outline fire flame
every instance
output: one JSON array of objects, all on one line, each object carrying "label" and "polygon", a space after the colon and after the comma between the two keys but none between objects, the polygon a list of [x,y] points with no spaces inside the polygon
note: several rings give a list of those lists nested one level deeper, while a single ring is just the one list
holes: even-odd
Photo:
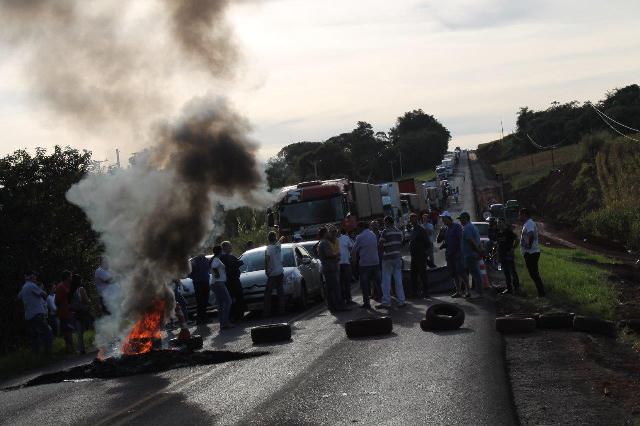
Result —
[{"label": "fire flame", "polygon": [[150,351],[153,347],[153,340],[161,337],[160,329],[164,319],[165,307],[165,303],[164,299],[156,299],[144,315],[134,326],[122,346],[122,353],[126,355],[131,355],[142,354]]}]

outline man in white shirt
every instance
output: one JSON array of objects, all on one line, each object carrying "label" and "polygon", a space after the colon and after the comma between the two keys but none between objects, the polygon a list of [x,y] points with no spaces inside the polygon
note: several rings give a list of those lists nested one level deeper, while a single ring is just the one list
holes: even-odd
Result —
[{"label": "man in white shirt", "polygon": [[31,339],[32,349],[33,353],[39,354],[41,347],[46,354],[51,354],[52,342],[52,335],[46,317],[46,301],[47,294],[37,283],[37,273],[28,271],[25,275],[25,283],[17,296],[23,303],[26,323]]},{"label": "man in white shirt", "polygon": [[544,297],[546,293],[539,273],[538,264],[540,256],[540,251],[538,239],[538,231],[536,223],[532,219],[528,209],[522,208],[520,211],[520,219],[523,225],[520,242],[521,249],[529,275],[536,285],[539,297]]},{"label": "man in white shirt", "polygon": [[219,244],[213,247],[213,252],[214,256],[211,261],[211,288],[216,298],[218,306],[218,317],[221,330],[233,327],[229,320],[230,310],[232,300],[228,291],[226,283],[226,268],[219,257],[222,253],[222,248]]},{"label": "man in white shirt", "polygon": [[278,299],[279,314],[284,314],[285,306],[285,297],[283,285],[284,283],[284,270],[282,260],[281,242],[283,241],[283,237],[277,238],[276,232],[270,231],[268,235],[268,244],[265,251],[265,272],[267,276],[267,282],[265,290],[264,299],[263,316],[268,317],[271,313],[271,303],[272,293],[275,287],[277,293]]},{"label": "man in white shirt", "polygon": [[108,261],[106,257],[102,257],[101,264],[96,270],[94,276],[94,281],[97,292],[100,297],[103,313],[109,314],[106,301],[111,296],[116,285],[113,283],[113,279],[110,271]]},{"label": "man in white shirt", "polygon": [[346,228],[341,228],[341,235],[338,239],[340,253],[339,266],[340,283],[343,297],[345,302],[350,305],[356,303],[352,300],[351,289],[352,276],[351,263],[351,251],[354,245],[353,241],[347,233]]}]

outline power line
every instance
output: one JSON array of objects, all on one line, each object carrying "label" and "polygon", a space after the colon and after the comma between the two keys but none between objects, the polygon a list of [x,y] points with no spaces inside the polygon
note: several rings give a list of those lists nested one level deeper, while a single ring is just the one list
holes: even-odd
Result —
[{"label": "power line", "polygon": [[542,150],[554,149],[560,146],[564,140],[561,142],[555,145],[549,146],[542,146],[536,143],[531,137],[528,133],[526,135],[529,140],[537,149]]},{"label": "power line", "polygon": [[591,102],[587,102],[587,104],[591,106],[600,116],[604,116],[605,117],[612,122],[621,126],[627,129],[640,134],[640,130],[634,128],[621,123],[610,117],[602,111],[595,107]]},{"label": "power line", "polygon": [[640,140],[636,139],[625,134],[616,128],[606,119],[604,114],[600,115],[601,114],[596,108],[596,111],[605,124],[607,124],[613,131],[617,133],[621,136],[627,139],[640,143]]}]

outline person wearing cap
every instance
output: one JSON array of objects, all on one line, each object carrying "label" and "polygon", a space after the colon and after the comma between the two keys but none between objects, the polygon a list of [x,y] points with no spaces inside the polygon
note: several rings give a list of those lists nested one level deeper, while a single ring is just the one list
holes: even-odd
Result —
[{"label": "person wearing cap", "polygon": [[521,247],[521,251],[523,255],[527,269],[531,278],[535,283],[539,297],[544,297],[546,293],[539,273],[538,264],[540,256],[540,250],[538,240],[538,231],[536,223],[532,219],[530,213],[527,208],[522,208],[519,213],[520,219],[523,224],[520,243]]},{"label": "person wearing cap", "polygon": [[464,267],[461,249],[463,229],[459,223],[454,222],[453,218],[448,211],[444,211],[440,216],[445,226],[442,236],[442,242],[444,242],[445,256],[449,273],[455,285],[456,291],[451,297],[455,298],[463,296],[469,297],[468,283]]},{"label": "person wearing cap", "polygon": [[464,261],[464,265],[466,269],[465,276],[470,273],[475,283],[475,290],[480,298],[482,297],[483,289],[482,279],[480,269],[479,262],[483,255],[479,232],[473,223],[471,223],[469,212],[462,212],[458,218],[463,227],[462,240],[462,254]]},{"label": "person wearing cap", "polygon": [[46,304],[44,303],[47,297],[47,293],[37,284],[37,273],[30,271],[25,274],[25,282],[17,297],[23,302],[24,308],[24,313],[28,331],[31,339],[31,345],[33,353],[40,353],[41,348],[47,354],[51,354],[52,344],[52,333],[46,318]]},{"label": "person wearing cap", "polygon": [[[427,255],[427,250],[429,243],[426,231],[419,222],[418,217],[415,213],[411,213],[410,218],[411,227],[410,238],[411,272],[412,296],[419,298],[419,297],[428,298],[429,294],[428,278],[426,269]],[[422,296],[418,283],[420,281],[422,285]]]}]

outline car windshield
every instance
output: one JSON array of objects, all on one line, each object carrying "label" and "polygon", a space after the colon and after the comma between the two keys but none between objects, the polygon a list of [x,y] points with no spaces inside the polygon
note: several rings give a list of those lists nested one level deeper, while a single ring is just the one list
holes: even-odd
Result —
[{"label": "car windshield", "polygon": [[489,228],[489,223],[479,222],[474,223],[482,239],[483,238],[488,238]]},{"label": "car windshield", "polygon": [[280,225],[284,227],[295,225],[314,225],[312,224],[335,222],[344,219],[345,213],[341,196],[338,196],[327,199],[287,204],[282,204],[279,209],[280,221]]},{"label": "car windshield", "polygon": [[[242,260],[244,264],[241,268],[241,272],[251,272],[264,270],[265,262],[265,248],[260,249],[262,250],[248,252],[242,255],[240,259]],[[284,267],[295,267],[294,253],[292,247],[282,247],[281,251],[283,264]]]}]

